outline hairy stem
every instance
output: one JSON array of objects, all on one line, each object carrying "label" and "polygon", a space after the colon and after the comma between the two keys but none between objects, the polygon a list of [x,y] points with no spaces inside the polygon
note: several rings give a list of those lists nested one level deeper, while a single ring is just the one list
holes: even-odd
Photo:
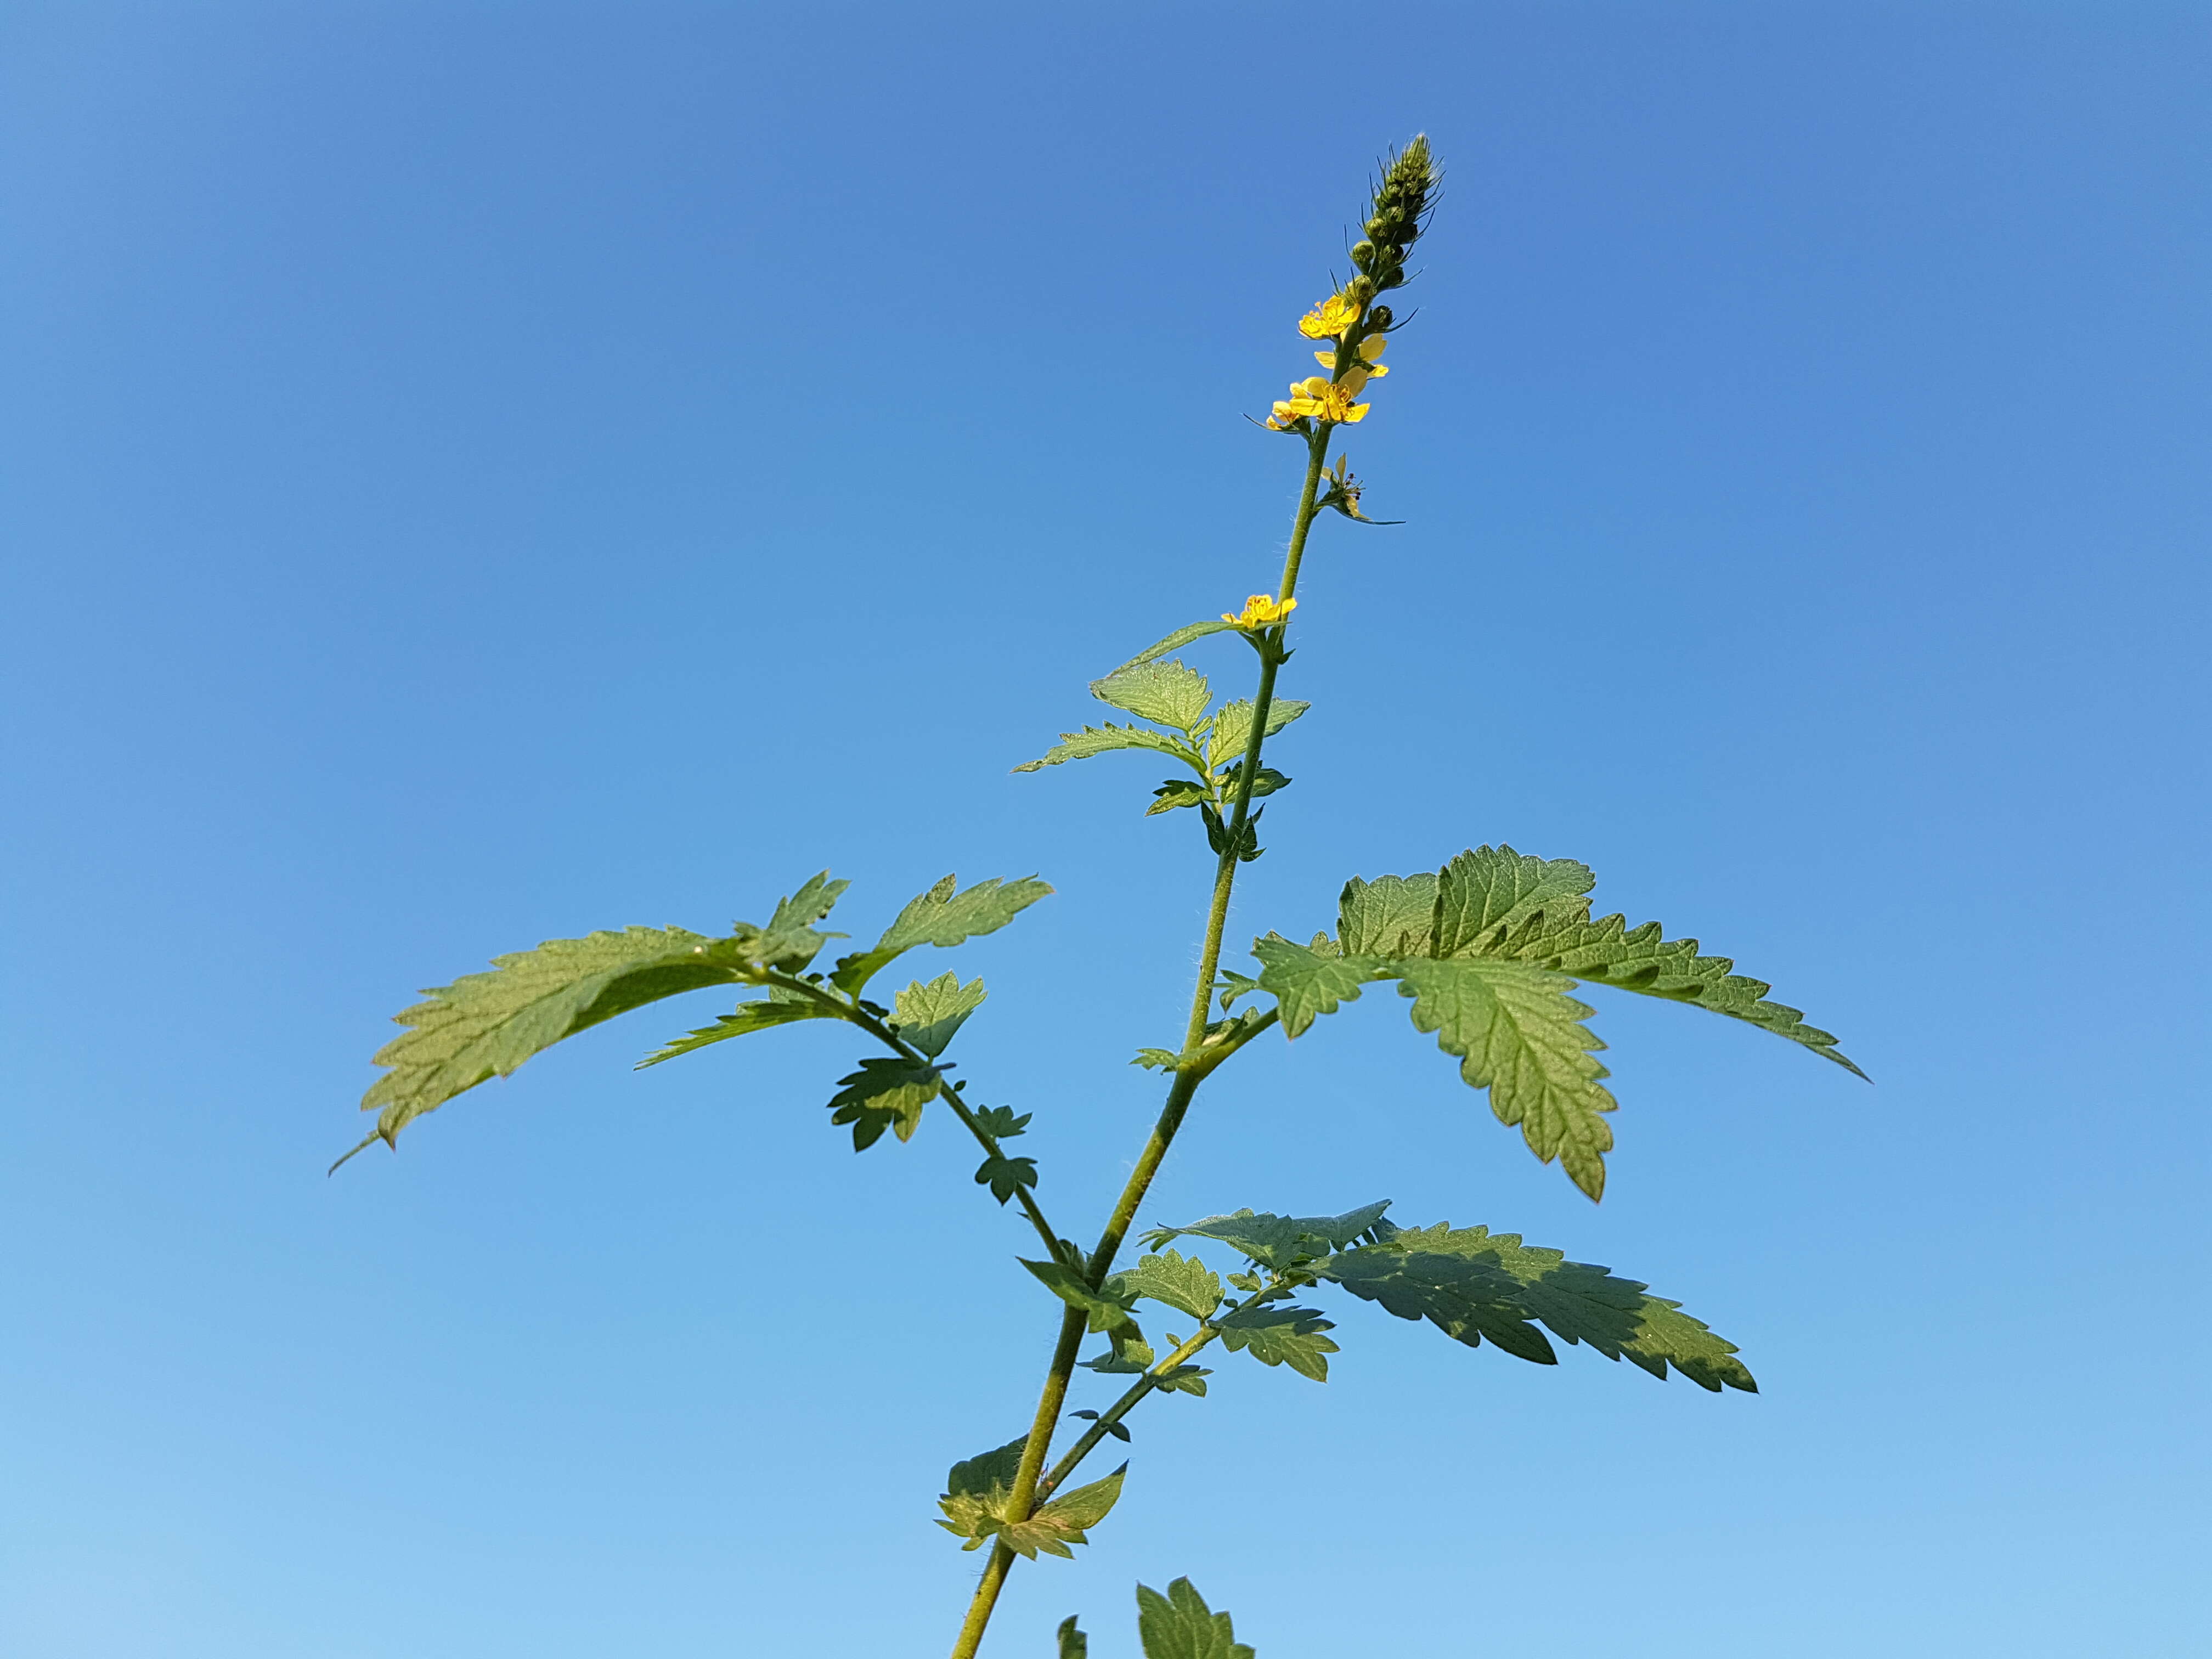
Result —
[{"label": "hairy stem", "polygon": [[[1254,639],[1262,659],[1252,723],[1213,886],[1198,975],[1182,1051],[1187,1054],[1203,1040],[1218,974],[1230,902],[1271,708],[1286,627],[1279,623]],[[1210,1066],[1179,1070],[1155,1124],[1086,1266],[1093,1287],[1106,1275]],[[1070,1308],[1063,1312],[1059,1338],[1008,1503],[1007,1519],[1027,1520],[1039,1500],[1037,1486],[1066,1394],[1085,1324],[1084,1315]],[[1309,439],[1309,459],[1278,593],[1278,600],[1293,599],[1333,428],[1322,423]],[[950,1658],[974,1659],[1012,1561],[1014,1553],[1002,1542],[995,1542]]]}]

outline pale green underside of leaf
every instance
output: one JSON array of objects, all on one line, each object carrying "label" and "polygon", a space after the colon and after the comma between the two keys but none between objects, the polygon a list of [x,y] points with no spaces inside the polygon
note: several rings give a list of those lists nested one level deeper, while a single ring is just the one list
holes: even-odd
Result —
[{"label": "pale green underside of leaf", "polygon": [[1362,985],[1390,974],[1397,964],[1382,958],[1346,957],[1322,953],[1272,933],[1255,942],[1251,951],[1263,966],[1257,985],[1276,996],[1285,1036],[1294,1038],[1302,1034],[1316,1017],[1334,1012],[1342,1002],[1358,999]]},{"label": "pale green underside of leaf", "polygon": [[1425,872],[1408,877],[1385,876],[1369,883],[1354,877],[1345,887],[1340,897],[1339,949],[1346,956],[1413,957],[1429,955],[1438,877]]},{"label": "pale green underside of leaf", "polygon": [[1186,1226],[1151,1230],[1142,1238],[1146,1248],[1154,1251],[1179,1237],[1205,1237],[1228,1244],[1252,1260],[1278,1269],[1345,1248],[1376,1226],[1391,1203],[1386,1199],[1335,1216],[1294,1217],[1245,1210],[1203,1218]]},{"label": "pale green underside of leaf", "polygon": [[[1251,701],[1240,699],[1224,705],[1215,714],[1206,732],[1206,758],[1208,768],[1218,769],[1242,758],[1250,741],[1254,705]],[[1308,711],[1310,703],[1292,699],[1272,700],[1265,733],[1271,738]]]},{"label": "pale green underside of leaf", "polygon": [[1615,1277],[1605,1267],[1566,1261],[1562,1252],[1525,1246],[1518,1235],[1490,1233],[1486,1228],[1396,1230],[1385,1225],[1381,1241],[1316,1261],[1309,1270],[1404,1318],[1426,1320],[1470,1347],[1487,1340],[1509,1353],[1538,1364],[1556,1364],[1556,1354],[1535,1324],[1540,1322],[1565,1342],[1587,1344],[1611,1359],[1625,1358],[1662,1380],[1669,1366],[1705,1389],[1757,1391],[1750,1373],[1735,1357],[1736,1347],[1638,1282]]},{"label": "pale green underside of leaf", "polygon": [[1194,768],[1203,769],[1203,757],[1194,748],[1169,734],[1147,728],[1107,723],[1097,728],[1087,725],[1077,732],[1062,733],[1059,742],[1039,758],[1011,769],[1017,773],[1032,772],[1048,767],[1124,750],[1146,750],[1167,754]]},{"label": "pale green underside of leaf", "polygon": [[949,948],[1004,927],[1025,907],[1052,893],[1052,887],[1036,877],[1011,881],[993,878],[957,891],[956,878],[949,874],[907,905],[871,951],[840,959],[830,980],[838,987],[855,995],[880,969],[908,950],[925,945]]},{"label": "pale green underside of leaf", "polygon": [[714,1024],[673,1040],[640,1061],[634,1069],[641,1069],[726,1040],[806,1019],[837,1018],[832,1011],[802,994],[773,987],[767,1000],[740,1003],[734,1012],[718,1017]]},{"label": "pale green underside of leaf", "polygon": [[919,1127],[926,1105],[939,1096],[942,1086],[938,1069],[899,1057],[872,1057],[861,1060],[857,1071],[839,1080],[843,1086],[830,1103],[833,1126],[852,1125],[855,1151],[864,1151],[878,1140],[888,1128],[902,1142],[909,1140]]},{"label": "pale green underside of leaf", "polygon": [[1103,1521],[1119,1498],[1127,1465],[1100,1480],[1058,1496],[1019,1522],[1006,1519],[1008,1503],[1018,1471],[1025,1437],[953,1466],[948,1476],[948,1490],[938,1501],[945,1518],[937,1523],[966,1540],[963,1548],[973,1549],[996,1536],[1028,1559],[1034,1559],[1041,1552],[1072,1559],[1071,1545],[1087,1543],[1086,1530]]},{"label": "pale green underside of leaf", "polygon": [[1338,1345],[1322,1333],[1333,1328],[1332,1322],[1313,1310],[1272,1304],[1231,1314],[1218,1322],[1224,1345],[1232,1351],[1246,1351],[1265,1365],[1285,1365],[1317,1382],[1327,1382],[1327,1354],[1338,1351]]},{"label": "pale green underside of leaf", "polygon": [[1220,1279],[1200,1260],[1185,1257],[1172,1249],[1141,1256],[1129,1267],[1110,1276],[1103,1288],[1114,1297],[1147,1297],[1202,1320],[1209,1319],[1221,1303],[1222,1289]]},{"label": "pale green underside of leaf", "polygon": [[1104,678],[1110,679],[1213,634],[1231,630],[1236,625],[1224,620],[1215,619],[1194,623],[1176,630],[1131,659]]},{"label": "pale green underside of leaf", "polygon": [[1139,1633],[1145,1659],[1256,1659],[1253,1647],[1235,1641],[1231,1614],[1212,1613],[1187,1577],[1173,1580],[1165,1596],[1141,1583],[1137,1588]]},{"label": "pale green underside of leaf", "polygon": [[968,1018],[982,1004],[988,993],[980,977],[963,986],[955,972],[950,971],[928,982],[917,980],[896,994],[892,1024],[902,1039],[933,1059],[939,1055]]},{"label": "pale green underside of leaf", "polygon": [[1489,1089],[1492,1110],[1503,1124],[1521,1127],[1527,1145],[1542,1162],[1558,1160],[1575,1184],[1594,1200],[1601,1196],[1606,1178],[1602,1156],[1613,1144],[1605,1116],[1616,1104],[1599,1079],[1608,1074],[1591,1053],[1605,1046],[1582,1023],[1593,1011],[1566,994],[1572,981],[1520,963],[1416,957],[1398,963],[1401,993],[1413,999],[1412,1018],[1418,1030],[1436,1034],[1439,1048],[1462,1057],[1462,1078],[1473,1087]]},{"label": "pale green underside of leaf", "polygon": [[1151,660],[1093,682],[1089,689],[1095,698],[1150,721],[1188,732],[1203,720],[1212,696],[1206,678],[1177,660]]},{"label": "pale green underside of leaf", "polygon": [[363,1109],[381,1108],[377,1133],[390,1143],[409,1122],[490,1078],[509,1074],[526,1060],[567,1036],[640,1006],[674,994],[737,980],[743,955],[738,942],[714,939],[684,930],[633,927],[621,933],[600,932],[580,939],[548,940],[533,950],[495,957],[493,970],[424,992],[426,1000],[395,1017],[408,1030],[378,1051],[374,1062],[391,1068],[363,1096]]}]

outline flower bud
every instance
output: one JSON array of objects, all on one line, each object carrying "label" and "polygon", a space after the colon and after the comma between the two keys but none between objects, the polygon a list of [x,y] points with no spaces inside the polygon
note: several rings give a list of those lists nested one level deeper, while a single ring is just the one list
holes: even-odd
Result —
[{"label": "flower bud", "polygon": [[1378,305],[1370,307],[1366,314],[1370,331],[1375,333],[1386,332],[1392,327],[1395,319],[1389,306]]}]

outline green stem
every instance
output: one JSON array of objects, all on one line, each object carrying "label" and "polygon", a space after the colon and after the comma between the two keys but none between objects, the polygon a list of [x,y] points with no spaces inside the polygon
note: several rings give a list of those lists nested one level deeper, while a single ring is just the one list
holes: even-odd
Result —
[{"label": "green stem", "polygon": [[[1201,958],[1182,1046],[1183,1054],[1198,1047],[1205,1036],[1242,842],[1264,741],[1285,628],[1279,624],[1257,637],[1262,663],[1251,726],[1223,853],[1219,854]],[[1149,1137],[1088,1261],[1088,1277],[1094,1286],[1105,1278],[1198,1088],[1212,1066],[1179,1070]],[[1038,1502],[1037,1484],[1065,1398],[1086,1322],[1082,1313],[1064,1310],[1060,1335],[1008,1503],[1007,1519],[1027,1520]],[[1323,423],[1309,440],[1309,461],[1278,593],[1279,601],[1293,598],[1333,428]],[[973,1597],[950,1659],[974,1659],[1014,1557],[1011,1548],[998,1541]]]}]

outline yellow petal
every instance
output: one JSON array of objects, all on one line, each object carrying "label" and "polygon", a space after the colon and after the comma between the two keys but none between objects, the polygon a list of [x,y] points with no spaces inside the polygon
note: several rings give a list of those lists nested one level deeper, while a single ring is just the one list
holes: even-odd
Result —
[{"label": "yellow petal", "polygon": [[1366,403],[1352,406],[1342,418],[1346,423],[1355,423],[1364,419],[1371,406]]},{"label": "yellow petal", "polygon": [[1335,363],[1337,354],[1334,349],[1326,351],[1317,351],[1314,354],[1316,362],[1325,368],[1333,370]]},{"label": "yellow petal", "polygon": [[1388,335],[1377,334],[1370,337],[1363,342],[1359,348],[1359,356],[1371,364],[1381,356],[1388,343]]}]

